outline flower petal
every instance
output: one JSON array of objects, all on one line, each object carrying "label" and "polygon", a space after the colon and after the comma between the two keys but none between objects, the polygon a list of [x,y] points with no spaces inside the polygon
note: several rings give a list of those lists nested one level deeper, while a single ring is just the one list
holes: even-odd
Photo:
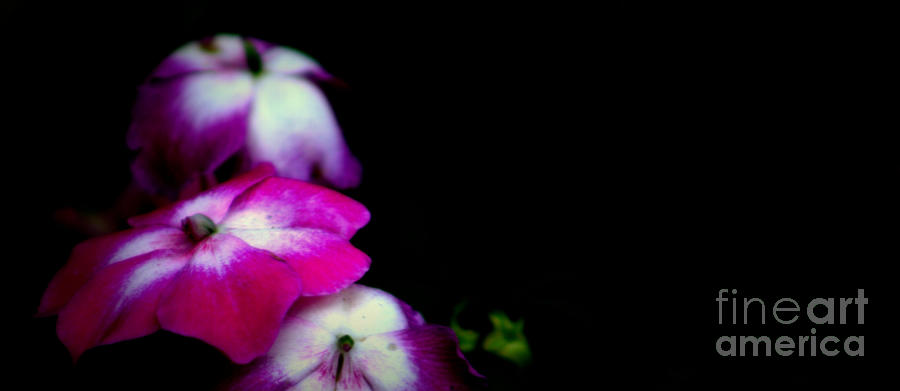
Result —
[{"label": "flower petal", "polygon": [[364,374],[368,384],[375,390],[466,390],[483,386],[483,377],[470,366],[459,350],[457,340],[452,330],[448,327],[433,325],[426,325],[369,337],[355,344],[351,353],[353,370]]},{"label": "flower petal", "polygon": [[270,253],[250,247],[239,239],[226,233],[218,233],[197,244],[190,263],[175,280],[164,294],[157,313],[160,323],[164,329],[187,336],[200,339],[220,349],[234,362],[244,364],[265,353],[276,338],[279,326],[288,309],[300,294],[300,279],[288,265],[275,259]]},{"label": "flower petal", "polygon": [[[426,325],[411,326],[408,311],[415,313],[399,300],[380,290],[359,285],[354,285],[334,295],[299,299],[284,320],[278,337],[266,356],[254,362],[230,384],[229,390],[259,389],[264,390],[445,390],[449,389],[466,390],[484,385],[482,377],[470,367],[459,350],[457,340],[451,329],[442,326]],[[338,343],[345,334],[355,342],[347,352],[341,353]]]},{"label": "flower petal", "polygon": [[370,218],[369,211],[360,203],[335,191],[319,186],[291,179],[273,177],[261,182],[234,200],[230,210],[222,225],[229,228],[244,229],[295,228],[316,228],[335,233],[346,239],[351,238],[357,230],[366,224]]},{"label": "flower petal", "polygon": [[319,64],[314,60],[308,56],[296,50],[285,47],[277,46],[266,50],[262,55],[263,64],[265,71],[275,73],[295,75],[300,75],[324,72]]},{"label": "flower petal", "polygon": [[242,69],[246,67],[245,52],[241,37],[233,35],[222,34],[189,43],[178,49],[163,61],[152,73],[151,79],[162,79],[180,76],[190,73],[203,71],[233,69]]},{"label": "flower petal", "polygon": [[322,378],[326,382],[330,376],[332,390],[334,385],[333,361],[337,358],[336,337],[328,331],[312,323],[300,318],[286,318],[278,337],[266,356],[252,363],[230,382],[227,389],[236,391],[251,390],[283,390],[301,382],[310,375],[316,378]]},{"label": "flower petal", "polygon": [[133,113],[133,120],[128,132],[128,143],[131,148],[141,150],[131,168],[137,182],[146,189],[172,197],[177,194],[183,184],[199,174],[210,173],[232,155],[243,147],[247,130],[247,122],[253,94],[253,78],[249,73],[241,71],[222,71],[195,74],[167,81],[146,84],[141,87]]},{"label": "flower petal", "polygon": [[336,294],[317,297],[304,297],[297,300],[287,317],[288,319],[299,318],[317,325],[337,336],[344,335],[350,335],[356,338],[404,329],[414,322],[400,301],[393,296],[381,290],[356,284],[350,286]]},{"label": "flower petal", "polygon": [[246,141],[246,149],[252,162],[270,161],[274,164],[280,176],[303,180],[320,180],[339,188],[353,187],[359,184],[361,169],[359,163],[351,153],[345,143],[340,129],[324,94],[311,82],[302,78],[278,74],[268,74],[259,78],[257,90],[249,120],[249,129]]},{"label": "flower petal", "polygon": [[128,220],[129,224],[136,227],[155,225],[166,225],[179,228],[183,219],[199,213],[205,215],[215,222],[219,222],[226,214],[230,205],[237,196],[255,184],[273,174],[273,167],[269,164],[260,164],[252,170],[208,190],[191,199],[177,202],[147,214],[133,217]]},{"label": "flower petal", "polygon": [[270,251],[291,266],[300,275],[303,296],[323,295],[336,293],[359,279],[369,268],[371,261],[367,255],[353,246],[344,238],[332,233],[317,229],[275,229],[251,230],[231,229],[229,233],[240,238],[253,247]]},{"label": "flower petal", "polygon": [[60,313],[57,330],[60,339],[69,350],[76,361],[86,349],[97,345],[107,344],[151,334],[159,328],[156,318],[156,310],[161,292],[188,261],[188,254],[180,251],[160,250],[128,259],[104,268],[81,289],[77,293]]},{"label": "flower petal", "polygon": [[50,283],[42,298],[38,312],[38,316],[47,316],[57,313],[84,284],[99,270],[108,265],[157,250],[169,249],[186,251],[193,246],[184,233],[174,228],[157,226],[137,228],[90,239],[75,246],[66,265],[58,271]]}]

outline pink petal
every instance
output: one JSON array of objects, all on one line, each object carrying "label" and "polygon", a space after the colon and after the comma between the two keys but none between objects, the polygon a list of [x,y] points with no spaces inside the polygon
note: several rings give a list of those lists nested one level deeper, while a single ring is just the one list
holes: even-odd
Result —
[{"label": "pink petal", "polygon": [[246,142],[246,150],[252,162],[272,162],[280,176],[308,181],[312,180],[321,181],[339,188],[353,187],[359,184],[361,169],[359,163],[350,152],[344,141],[341,131],[324,94],[311,82],[302,78],[278,74],[269,74],[259,78],[257,90],[249,120],[249,130]]},{"label": "pink petal", "polygon": [[156,226],[137,228],[95,238],[90,239],[79,244],[74,248],[67,263],[53,278],[43,296],[38,311],[38,315],[45,316],[57,313],[84,284],[99,270],[108,265],[157,250],[167,249],[187,251],[192,245],[182,231],[173,228]]},{"label": "pink petal", "polygon": [[239,239],[226,233],[219,233],[211,236],[197,245],[190,263],[175,280],[164,294],[157,313],[160,323],[164,329],[187,336],[200,339],[220,349],[234,362],[244,364],[265,353],[275,339],[279,325],[288,309],[300,294],[300,279],[288,265],[275,259],[270,253],[250,247]]},{"label": "pink petal", "polygon": [[87,348],[139,337],[153,333],[159,328],[156,318],[156,310],[161,292],[188,261],[188,254],[179,251],[161,250],[138,256],[109,266],[96,274],[71,300],[60,313],[57,328],[59,338],[70,351],[76,361]]},{"label": "pink petal", "polygon": [[191,42],[178,49],[168,57],[152,72],[151,79],[162,79],[180,76],[195,72],[245,68],[245,54],[242,37],[224,34],[197,41]]},{"label": "pink petal", "polygon": [[356,343],[350,353],[354,370],[364,374],[367,383],[375,390],[467,390],[483,386],[484,378],[472,368],[459,350],[456,336],[450,328],[436,325],[426,325],[369,337]]},{"label": "pink petal", "polygon": [[242,70],[198,73],[172,80],[145,84],[140,89],[133,113],[133,119],[128,134],[128,144],[133,149],[140,149],[139,154],[132,166],[135,181],[148,190],[172,197],[178,194],[181,186],[199,174],[210,173],[230,156],[243,147],[247,130],[247,122],[253,94],[253,77]]},{"label": "pink petal", "polygon": [[222,225],[229,228],[246,229],[291,228],[316,228],[335,233],[346,239],[351,238],[357,230],[366,224],[370,218],[369,212],[363,205],[348,197],[326,188],[295,180],[273,177],[259,183],[235,199],[229,212]]},{"label": "pink petal", "polygon": [[168,225],[174,227],[180,227],[183,219],[199,213],[205,215],[215,222],[219,222],[226,214],[233,200],[240,194],[252,186],[273,174],[273,167],[269,164],[260,164],[252,170],[208,190],[189,200],[180,201],[147,214],[133,217],[128,220],[131,225],[137,227],[152,225]]},{"label": "pink petal", "polygon": [[355,282],[368,270],[371,262],[369,257],[342,237],[329,232],[317,229],[283,229],[251,230],[231,229],[229,233],[247,242],[250,246],[272,252],[292,267],[301,278],[302,296],[322,295],[335,293]]}]

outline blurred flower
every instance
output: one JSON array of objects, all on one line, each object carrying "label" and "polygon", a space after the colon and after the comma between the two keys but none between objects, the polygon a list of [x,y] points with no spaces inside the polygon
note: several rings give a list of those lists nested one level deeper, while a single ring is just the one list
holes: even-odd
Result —
[{"label": "blurred flower", "polygon": [[228,385],[230,390],[383,390],[466,390],[483,384],[483,377],[470,366],[460,351],[452,331],[448,327],[426,324],[420,315],[403,302],[383,291],[359,285],[353,285],[334,295],[300,299],[289,312],[276,341],[269,352],[249,366]]},{"label": "blurred flower", "polygon": [[510,361],[520,366],[525,366],[531,363],[531,352],[526,338],[524,334],[524,319],[514,322],[502,311],[495,311],[489,314],[489,317],[494,329],[486,336],[482,346],[487,351],[493,353]]},{"label": "blurred flower", "polygon": [[198,188],[203,190],[217,168],[236,153],[241,163],[243,170],[260,162],[271,162],[279,176],[324,183],[339,188],[356,187],[360,178],[360,166],[347,147],[325,96],[312,81],[331,78],[314,60],[297,51],[258,40],[230,35],[218,35],[204,40],[192,42],[175,51],[155,69],[139,91],[128,136],[129,147],[140,151],[131,168],[136,181],[147,190],[173,198],[185,190],[189,196]]},{"label": "blurred flower", "polygon": [[220,349],[235,362],[246,363],[266,352],[274,340],[282,319],[298,296],[332,294],[357,281],[368,269],[371,259],[348,242],[354,233],[369,221],[369,213],[364,206],[334,191],[292,179],[272,177],[273,169],[268,163],[189,199],[128,220],[132,229],[88,240],[75,247],[68,262],[52,280],[42,299],[38,315],[59,314],[57,329],[59,337],[76,360],[87,348],[147,335],[161,328],[204,341]]}]

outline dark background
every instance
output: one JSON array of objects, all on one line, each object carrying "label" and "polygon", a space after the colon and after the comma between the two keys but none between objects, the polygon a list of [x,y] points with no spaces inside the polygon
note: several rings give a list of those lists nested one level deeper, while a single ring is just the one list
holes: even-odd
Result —
[{"label": "dark background", "polygon": [[[890,292],[895,281],[898,175],[894,140],[858,140],[863,131],[891,129],[878,119],[887,107],[882,74],[886,59],[873,41],[882,25],[850,26],[852,14],[834,19],[718,9],[567,9],[441,6],[365,7],[347,4],[323,7],[255,2],[232,5],[208,2],[138,4],[122,8],[40,5],[11,2],[3,9],[6,106],[7,228],[8,300],[17,373],[36,389],[207,389],[233,368],[217,350],[169,332],[89,350],[75,367],[55,334],[55,318],[31,318],[46,284],[84,235],[58,220],[61,208],[100,211],[110,206],[131,181],[124,137],[137,87],[160,60],[185,42],[220,32],[240,33],[304,50],[350,88],[325,86],[351,149],[364,165],[362,185],[345,193],[367,205],[374,218],[352,241],[374,259],[361,283],[381,288],[410,303],[432,323],[448,324],[454,304],[468,299],[462,326],[488,332],[487,311],[498,309],[524,319],[535,362],[524,370],[482,351],[467,356],[496,389],[604,388],[623,382],[639,389],[869,388],[892,355]],[[713,343],[721,335],[808,335],[808,327],[735,329],[716,327],[716,293],[723,288],[737,288],[743,297],[783,298],[850,297],[863,287],[870,300],[865,327],[834,328],[834,335],[865,335],[869,344],[865,358],[720,358]]]}]

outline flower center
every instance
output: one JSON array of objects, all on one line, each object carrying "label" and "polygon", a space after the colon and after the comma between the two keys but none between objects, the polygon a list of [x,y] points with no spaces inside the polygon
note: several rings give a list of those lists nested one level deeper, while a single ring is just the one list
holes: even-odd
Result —
[{"label": "flower center", "polygon": [[342,352],[349,352],[352,348],[354,344],[354,340],[348,335],[343,335],[345,336],[340,337],[337,342],[338,346]]},{"label": "flower center", "polygon": [[186,233],[194,242],[198,242],[211,235],[218,232],[218,228],[214,222],[208,217],[202,214],[196,214],[182,220],[183,229]]},{"label": "flower center", "polygon": [[262,71],[262,60],[260,55],[250,40],[244,39],[243,43],[244,45],[245,56],[248,69],[254,76],[258,76]]},{"label": "flower center", "polygon": [[219,49],[215,42],[215,38],[212,36],[210,36],[200,40],[199,45],[202,50],[208,53],[218,53]]},{"label": "flower center", "polygon": [[352,338],[348,335],[343,335],[338,339],[337,344],[341,354],[339,355],[338,359],[337,368],[335,376],[335,381],[339,381],[342,371],[344,364],[344,353],[348,353],[352,349],[354,342]]}]

